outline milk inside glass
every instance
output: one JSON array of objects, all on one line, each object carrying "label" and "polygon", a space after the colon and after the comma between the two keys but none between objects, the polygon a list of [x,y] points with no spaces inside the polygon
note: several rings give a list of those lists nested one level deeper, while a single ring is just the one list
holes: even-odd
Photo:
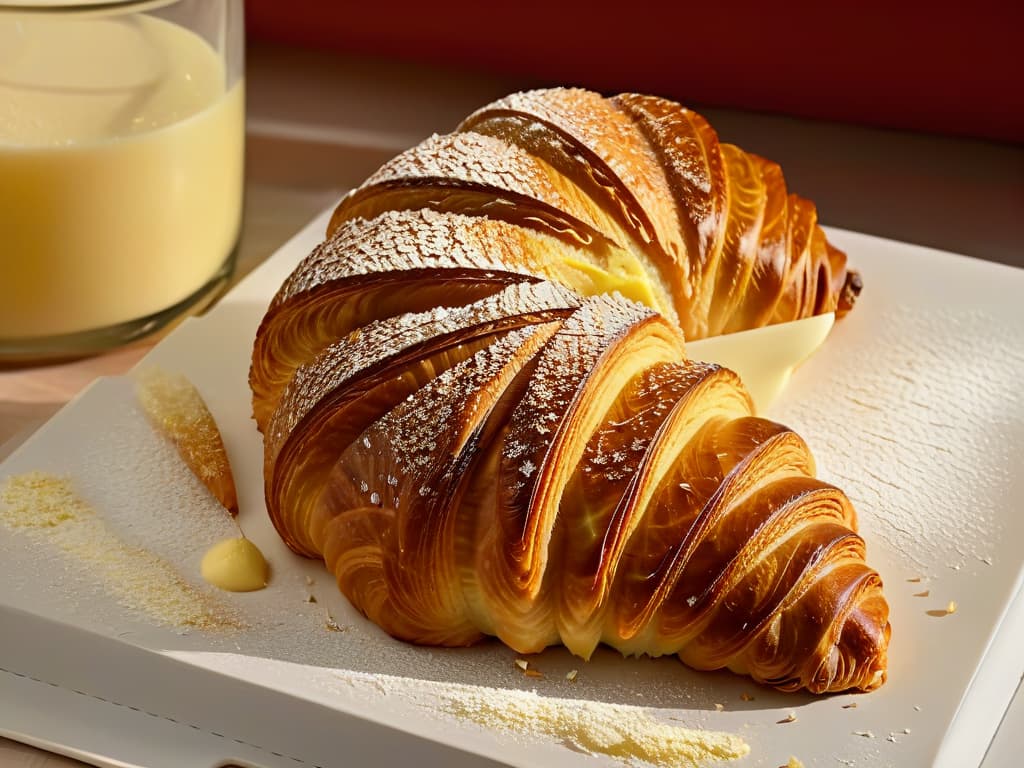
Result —
[{"label": "milk inside glass", "polygon": [[229,86],[223,58],[199,35],[175,23],[145,15],[113,17],[52,18],[45,14],[0,14],[0,350],[19,340],[75,334],[141,321],[191,300],[228,271],[241,217],[245,88],[240,80]]}]

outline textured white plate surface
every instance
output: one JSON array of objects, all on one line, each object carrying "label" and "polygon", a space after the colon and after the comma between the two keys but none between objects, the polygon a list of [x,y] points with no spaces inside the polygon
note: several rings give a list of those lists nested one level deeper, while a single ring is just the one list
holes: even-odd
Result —
[{"label": "textured white plate surface", "polygon": [[[273,533],[262,503],[261,442],[251,419],[246,377],[254,332],[273,291],[320,237],[327,218],[322,215],[202,319],[187,321],[144,361],[186,373],[198,386],[221,426],[239,485],[242,527],[272,561],[273,581],[262,593],[214,596],[250,626],[243,631],[212,633],[168,629],[123,606],[92,576],[42,542],[0,529],[0,733],[77,754],[98,764],[179,764],[214,765],[228,757],[253,765],[337,765],[414,759],[426,765],[482,765],[481,757],[520,766],[617,764],[581,754],[547,738],[515,737],[463,721],[442,711],[461,686],[483,686],[494,696],[505,690],[536,690],[540,695],[643,706],[689,725],[737,732],[753,749],[738,766],[779,766],[793,754],[810,766],[978,766],[1023,672],[1024,606],[1013,602],[1021,587],[1024,480],[1024,271],[844,231],[829,232],[863,275],[866,288],[855,311],[837,324],[825,346],[795,373],[786,392],[765,414],[795,428],[812,446],[823,478],[845,489],[858,509],[870,561],[884,577],[894,625],[888,683],[874,694],[821,697],[775,694],[734,675],[693,673],[671,659],[626,660],[607,650],[585,664],[555,648],[531,660],[544,679],[525,678],[513,663],[514,653],[494,642],[463,650],[420,649],[392,640],[353,612],[321,566],[292,556]],[[232,528],[138,413],[128,380],[110,378],[92,386],[0,465],[0,478],[36,469],[67,475],[120,537],[165,557],[199,588],[198,563],[204,549]],[[952,600],[958,605],[954,615],[934,616]],[[345,631],[326,630],[327,612]],[[563,677],[578,667],[575,685]]]}]

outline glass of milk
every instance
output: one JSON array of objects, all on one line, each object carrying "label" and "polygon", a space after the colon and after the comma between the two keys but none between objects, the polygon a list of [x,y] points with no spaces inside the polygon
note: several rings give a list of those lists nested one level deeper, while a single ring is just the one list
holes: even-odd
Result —
[{"label": "glass of milk", "polygon": [[146,2],[44,1],[7,3],[0,0],[0,363],[83,355],[138,338],[205,304],[223,287],[233,269],[242,209],[244,137],[243,0],[150,0]]}]

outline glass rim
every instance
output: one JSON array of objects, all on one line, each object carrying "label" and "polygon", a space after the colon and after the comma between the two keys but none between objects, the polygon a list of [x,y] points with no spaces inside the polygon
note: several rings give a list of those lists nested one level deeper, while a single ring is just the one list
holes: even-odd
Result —
[{"label": "glass rim", "polygon": [[173,4],[181,0],[19,0],[12,2],[0,0],[0,14],[9,13],[49,15],[88,14],[102,15],[151,10]]}]

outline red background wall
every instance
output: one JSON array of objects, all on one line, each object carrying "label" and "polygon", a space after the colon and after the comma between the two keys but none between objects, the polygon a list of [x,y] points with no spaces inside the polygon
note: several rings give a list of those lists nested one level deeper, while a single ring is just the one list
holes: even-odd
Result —
[{"label": "red background wall", "polygon": [[1024,15],[1011,0],[921,4],[736,2],[614,3],[503,2],[334,2],[330,0],[247,0],[248,33],[253,40],[294,44],[521,76],[543,83],[582,85],[609,92],[629,90],[657,93],[693,105],[734,107],[863,124],[1019,142],[1024,141]]}]

